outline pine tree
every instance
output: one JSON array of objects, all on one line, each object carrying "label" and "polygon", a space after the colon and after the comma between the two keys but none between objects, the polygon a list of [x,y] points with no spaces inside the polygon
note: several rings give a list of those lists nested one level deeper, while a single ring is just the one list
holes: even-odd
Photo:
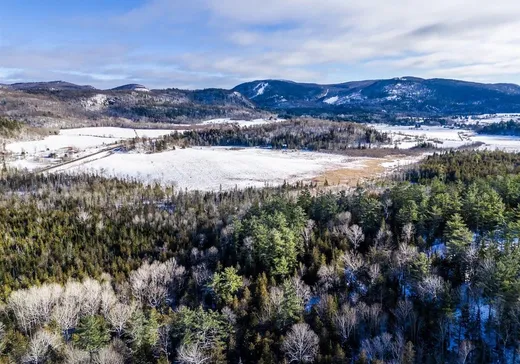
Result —
[{"label": "pine tree", "polygon": [[454,214],[447,224],[444,235],[445,240],[447,244],[448,254],[453,258],[461,256],[465,250],[470,244],[472,240],[472,235],[471,231],[467,228],[462,218],[459,214]]},{"label": "pine tree", "polygon": [[81,348],[87,351],[91,354],[106,346],[110,340],[110,333],[107,325],[103,317],[95,315],[97,316],[88,316],[82,319],[79,324],[76,332],[73,336],[74,342]]}]

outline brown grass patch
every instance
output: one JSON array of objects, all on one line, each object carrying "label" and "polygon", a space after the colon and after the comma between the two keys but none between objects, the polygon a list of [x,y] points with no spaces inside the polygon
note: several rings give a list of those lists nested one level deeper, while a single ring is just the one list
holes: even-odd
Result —
[{"label": "brown grass patch", "polygon": [[324,186],[327,182],[329,186],[340,185],[355,186],[369,178],[375,177],[381,174],[385,169],[381,164],[388,160],[384,159],[374,159],[370,160],[363,160],[362,163],[365,167],[347,168],[327,171],[321,175],[312,179],[312,181],[318,184],[318,186]]},{"label": "brown grass patch", "polygon": [[312,182],[317,183],[318,187],[323,187],[326,183],[330,186],[347,186],[354,187],[366,181],[381,177],[385,175],[385,171],[391,173],[389,168],[385,168],[382,164],[384,163],[406,158],[406,155],[401,155],[384,158],[364,159],[359,160],[360,165],[350,168],[345,168],[327,171],[320,175],[312,179]]}]

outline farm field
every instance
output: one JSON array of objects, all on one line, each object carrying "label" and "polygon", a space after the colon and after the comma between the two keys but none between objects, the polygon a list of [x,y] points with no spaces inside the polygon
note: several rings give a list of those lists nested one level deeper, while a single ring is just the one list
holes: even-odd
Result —
[{"label": "farm field", "polygon": [[392,144],[387,147],[396,146],[401,149],[407,149],[415,147],[418,143],[427,142],[432,144],[439,148],[444,149],[457,148],[477,143],[484,143],[477,149],[484,150],[502,150],[510,152],[520,151],[520,137],[513,137],[493,135],[485,135],[477,134],[473,131],[468,129],[453,129],[449,128],[424,126],[420,128],[405,126],[398,126],[383,124],[377,124],[372,127],[379,131],[388,133],[392,140]]},{"label": "farm field", "polygon": [[[11,153],[7,163],[9,167],[34,171],[44,170],[48,173],[76,173],[89,172],[107,176],[136,179],[148,183],[172,184],[182,189],[212,190],[279,185],[285,182],[313,181],[319,184],[339,185],[355,185],[361,180],[382,175],[421,159],[424,154],[417,152],[417,156],[409,157],[397,155],[380,158],[356,157],[323,153],[285,150],[284,151],[255,148],[195,147],[152,154],[141,153],[137,151],[125,152],[117,149],[117,142],[137,136],[156,138],[170,133],[174,130],[154,129],[129,129],[113,127],[89,127],[91,128],[62,129],[58,135],[49,136],[41,140],[8,143],[4,149]],[[422,142],[429,142],[442,149],[455,148],[481,142],[479,149],[499,149],[513,152],[520,150],[520,138],[512,137],[477,135],[470,130],[450,129],[439,127],[423,127],[419,129],[401,126],[380,125],[373,126],[378,130],[389,133],[393,142],[385,147],[391,148],[410,149]],[[226,124],[230,119],[215,119],[204,123]],[[273,122],[272,120],[254,120],[250,123]]]},{"label": "farm field", "polygon": [[[333,171],[341,170],[343,175],[352,174],[352,183],[357,182],[356,177],[366,177],[367,162],[372,166],[384,163],[387,159],[363,158],[353,158],[341,155],[298,151],[279,151],[256,148],[239,149],[222,147],[196,147],[153,154],[127,153],[117,153],[79,165],[74,164],[58,170],[62,172],[73,173],[89,172],[102,175],[136,179],[148,183],[172,184],[182,189],[210,191],[211,190],[270,186],[283,184],[285,182],[308,181],[317,176],[321,176]],[[382,172],[381,168],[370,170],[370,174]],[[331,179],[329,183],[341,182]]]}]

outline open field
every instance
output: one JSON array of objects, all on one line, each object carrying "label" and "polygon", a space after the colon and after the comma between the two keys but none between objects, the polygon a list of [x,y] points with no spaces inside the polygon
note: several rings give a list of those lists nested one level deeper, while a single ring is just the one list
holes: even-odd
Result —
[{"label": "open field", "polygon": [[[309,181],[314,177],[341,172],[344,177],[351,173],[350,183],[356,178],[372,176],[385,170],[385,167],[374,167],[383,163],[386,159],[363,158],[321,153],[294,151],[277,151],[255,148],[242,149],[219,147],[198,147],[153,154],[127,153],[116,153],[84,163],[67,165],[60,169],[61,172],[74,173],[90,172],[108,176],[131,178],[150,183],[156,182],[175,185],[182,189],[212,190],[279,185],[284,182]],[[330,179],[329,183],[346,183],[346,177],[337,181],[330,177],[325,177]]]},{"label": "open field", "polygon": [[[5,148],[9,153],[7,163],[10,167],[48,173],[75,173],[90,172],[108,176],[131,178],[150,183],[173,184],[183,189],[216,190],[280,184],[286,182],[312,181],[320,185],[355,185],[359,182],[388,173],[400,167],[420,160],[424,154],[421,150],[409,150],[419,143],[428,142],[439,148],[457,148],[477,142],[484,143],[480,149],[500,149],[511,151],[520,151],[520,138],[477,135],[468,130],[433,127],[412,128],[399,126],[375,125],[376,129],[389,133],[393,142],[387,149],[364,149],[346,150],[339,154],[253,148],[199,147],[172,150],[154,154],[147,154],[136,151],[126,152],[117,147],[120,141],[137,137],[156,138],[174,131],[161,129],[131,129],[111,127],[96,127],[60,130],[59,135],[53,135],[40,140],[8,143]],[[202,127],[230,122],[228,118],[207,121]],[[252,120],[251,123],[265,123],[277,120]]]},{"label": "open field", "polygon": [[470,145],[479,142],[484,144],[478,148],[493,150],[497,149],[512,152],[520,151],[520,137],[512,137],[492,135],[485,135],[477,134],[473,131],[468,129],[455,129],[439,127],[423,126],[420,128],[405,126],[398,126],[382,124],[377,124],[372,126],[379,131],[388,133],[392,140],[392,145],[402,149],[414,148],[417,144],[425,142],[433,144],[438,148],[445,149],[458,148]]}]

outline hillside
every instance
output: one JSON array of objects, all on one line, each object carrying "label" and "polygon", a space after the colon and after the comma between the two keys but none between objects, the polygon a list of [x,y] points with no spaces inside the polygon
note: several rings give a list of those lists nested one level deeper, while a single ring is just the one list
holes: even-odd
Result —
[{"label": "hillside", "polygon": [[19,83],[8,85],[0,85],[0,116],[18,120],[32,125],[53,127],[99,125],[120,125],[138,122],[143,123],[189,123],[211,118],[228,118],[251,119],[265,116],[272,112],[293,115],[307,115],[323,117],[339,117],[361,121],[372,121],[383,118],[404,116],[409,117],[435,117],[457,115],[506,113],[520,112],[520,86],[512,84],[485,84],[443,79],[424,79],[412,77],[404,77],[385,80],[354,81],[339,84],[325,85],[276,80],[255,81],[242,84],[230,90],[212,88],[199,90],[163,89],[152,89],[140,84],[127,84],[108,90],[100,90],[88,85],[77,85],[63,81]]},{"label": "hillside", "polygon": [[338,84],[325,85],[274,80],[253,81],[236,86],[234,89],[264,108],[282,110],[297,114],[330,114],[334,115],[364,112],[385,113],[410,116],[437,116],[459,114],[503,113],[520,111],[520,86],[512,84],[486,84],[444,79],[424,79],[413,77],[403,77],[384,80],[373,80],[349,82]]},{"label": "hillside", "polygon": [[254,104],[238,92],[220,89],[188,90],[171,89],[159,90],[150,90],[144,86],[133,84],[121,86],[111,90],[99,90],[89,86],[81,86],[60,81],[40,83],[19,83],[0,87],[0,116],[20,120],[32,125],[45,126],[67,126],[120,124],[129,122],[162,123],[188,123],[205,119],[220,118],[235,118],[248,119],[263,115],[256,108]]}]

